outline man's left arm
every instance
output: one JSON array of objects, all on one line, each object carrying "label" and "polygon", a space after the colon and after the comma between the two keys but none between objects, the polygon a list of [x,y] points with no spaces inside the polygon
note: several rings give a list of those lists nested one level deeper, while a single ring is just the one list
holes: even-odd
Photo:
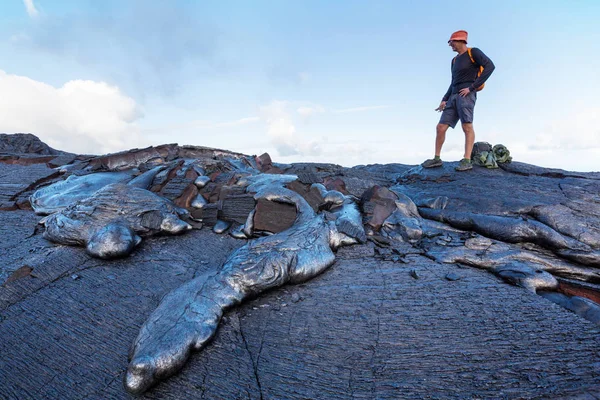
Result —
[{"label": "man's left arm", "polygon": [[495,67],[491,59],[488,58],[482,51],[477,48],[471,48],[471,54],[476,64],[485,68],[481,74],[469,88],[470,91],[474,91],[483,84],[484,84],[494,71]]}]

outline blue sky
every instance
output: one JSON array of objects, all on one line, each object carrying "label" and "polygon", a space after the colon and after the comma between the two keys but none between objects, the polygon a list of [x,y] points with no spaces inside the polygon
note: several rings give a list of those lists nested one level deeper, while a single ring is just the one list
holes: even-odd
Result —
[{"label": "blue sky", "polygon": [[[397,162],[414,165],[433,155],[434,136],[439,114],[434,111],[450,82],[450,61],[454,54],[447,45],[448,36],[457,29],[469,30],[469,45],[482,49],[498,67],[479,96],[475,116],[476,140],[506,144],[516,161],[580,171],[600,171],[600,27],[600,1],[516,1],[494,2],[470,1],[454,2],[370,1],[221,1],[217,2],[116,0],[4,0],[0,6],[0,126],[0,132],[32,132],[56,148],[77,152],[102,153],[173,142],[222,148],[250,154],[269,152],[276,162],[317,161],[350,165]],[[454,161],[462,157],[464,135],[460,129],[449,131],[441,158]]]}]

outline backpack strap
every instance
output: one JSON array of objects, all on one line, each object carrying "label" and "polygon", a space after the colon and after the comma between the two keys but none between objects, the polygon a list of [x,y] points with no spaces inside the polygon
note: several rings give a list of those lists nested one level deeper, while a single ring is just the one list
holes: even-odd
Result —
[{"label": "backpack strap", "polygon": [[474,63],[476,63],[473,57],[471,52],[471,48],[467,48],[467,51],[472,63],[476,64]]},{"label": "backpack strap", "polygon": [[[472,63],[478,65],[475,61],[473,57],[471,52],[471,48],[467,48],[467,51]],[[484,67],[480,65],[479,64],[478,74],[477,72],[477,77],[481,76],[482,72],[483,74]],[[485,85],[486,84],[483,84],[477,88],[476,87],[476,91],[481,91]]]}]

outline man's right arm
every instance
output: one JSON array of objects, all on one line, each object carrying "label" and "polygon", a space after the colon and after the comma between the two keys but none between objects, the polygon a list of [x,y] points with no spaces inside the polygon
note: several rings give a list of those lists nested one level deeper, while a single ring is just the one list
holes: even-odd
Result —
[{"label": "man's right arm", "polygon": [[444,102],[448,101],[449,97],[451,96],[452,90],[452,85],[451,83],[445,95],[443,96],[442,101]]},{"label": "man's right arm", "polygon": [[447,92],[442,99],[440,104],[437,109],[435,110],[440,112],[444,110],[446,106],[446,102],[447,102],[451,94],[452,89],[452,85],[451,84]]},{"label": "man's right arm", "polygon": [[[447,102],[451,95],[452,91],[452,79],[449,87],[445,95],[443,96],[442,101],[443,102]],[[451,67],[451,78],[452,76],[452,71],[455,60],[456,57],[452,59],[450,67]]]}]

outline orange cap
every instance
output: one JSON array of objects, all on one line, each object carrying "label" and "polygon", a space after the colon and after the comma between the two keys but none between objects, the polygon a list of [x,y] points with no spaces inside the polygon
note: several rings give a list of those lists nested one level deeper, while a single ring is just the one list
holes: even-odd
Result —
[{"label": "orange cap", "polygon": [[468,32],[464,30],[460,30],[453,33],[448,41],[448,42],[452,40],[461,40],[467,42],[468,34]]}]

